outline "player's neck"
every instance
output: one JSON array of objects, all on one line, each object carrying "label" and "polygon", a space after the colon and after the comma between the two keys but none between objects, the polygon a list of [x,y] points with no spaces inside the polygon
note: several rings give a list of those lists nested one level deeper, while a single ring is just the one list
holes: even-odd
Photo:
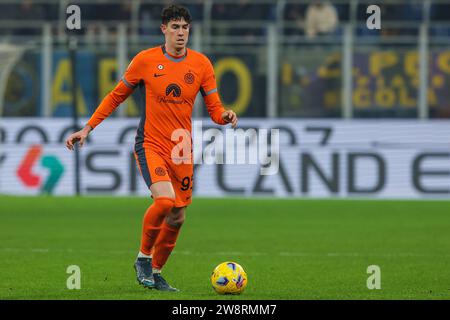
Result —
[{"label": "player's neck", "polygon": [[186,54],[186,47],[184,47],[178,50],[176,48],[172,48],[166,44],[165,43],[165,48],[167,53],[172,56],[174,57],[178,57],[182,56]]}]

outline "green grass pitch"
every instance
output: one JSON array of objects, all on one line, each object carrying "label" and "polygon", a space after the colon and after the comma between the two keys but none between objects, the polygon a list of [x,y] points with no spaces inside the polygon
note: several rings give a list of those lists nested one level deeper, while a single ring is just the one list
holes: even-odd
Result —
[{"label": "green grass pitch", "polygon": [[[0,299],[281,299],[450,299],[450,201],[289,200],[271,199],[213,199],[195,198],[187,213],[187,218],[176,247],[163,272],[170,283],[180,289],[180,293],[166,293],[145,289],[137,284],[132,266],[139,246],[142,216],[151,200],[143,198],[82,197],[19,197],[1,196],[0,204]],[[215,265],[228,260],[237,261],[247,270],[249,281],[246,291],[239,296],[221,296],[214,293],[208,279]],[[68,290],[65,283],[70,275],[65,271],[70,264],[81,267],[81,290]],[[366,285],[369,275],[366,268],[370,265],[378,265],[381,269],[381,290],[369,290]]]}]

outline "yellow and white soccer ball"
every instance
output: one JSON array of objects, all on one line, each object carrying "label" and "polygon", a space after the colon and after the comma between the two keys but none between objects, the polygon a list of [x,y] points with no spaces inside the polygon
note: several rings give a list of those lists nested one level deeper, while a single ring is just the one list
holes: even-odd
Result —
[{"label": "yellow and white soccer ball", "polygon": [[212,273],[211,278],[211,282],[214,289],[217,293],[222,294],[240,294],[244,290],[247,285],[247,275],[242,266],[236,263],[237,262],[228,261],[220,264],[216,267]]}]

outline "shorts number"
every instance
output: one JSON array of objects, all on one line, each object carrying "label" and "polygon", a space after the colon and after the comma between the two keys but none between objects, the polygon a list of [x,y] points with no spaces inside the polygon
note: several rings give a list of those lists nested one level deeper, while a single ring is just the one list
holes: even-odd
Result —
[{"label": "shorts number", "polygon": [[183,178],[181,183],[182,185],[181,190],[183,191],[192,190],[193,180],[193,176],[189,177],[185,177]]}]

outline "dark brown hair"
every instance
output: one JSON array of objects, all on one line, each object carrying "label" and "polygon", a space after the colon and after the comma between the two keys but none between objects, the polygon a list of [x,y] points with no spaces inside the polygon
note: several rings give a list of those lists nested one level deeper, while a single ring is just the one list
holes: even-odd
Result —
[{"label": "dark brown hair", "polygon": [[185,21],[190,24],[192,20],[192,19],[191,15],[188,9],[182,6],[176,5],[171,5],[163,9],[161,14],[162,24],[166,24],[167,25],[171,20],[175,20],[176,21],[182,19],[180,18],[184,18]]}]

